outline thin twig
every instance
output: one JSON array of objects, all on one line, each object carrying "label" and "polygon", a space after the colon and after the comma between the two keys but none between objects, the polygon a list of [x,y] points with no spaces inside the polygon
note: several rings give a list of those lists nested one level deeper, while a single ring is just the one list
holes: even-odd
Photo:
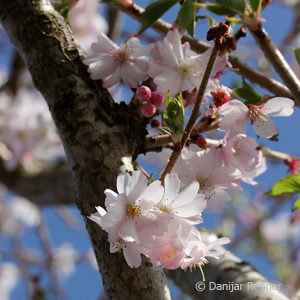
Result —
[{"label": "thin twig", "polygon": [[[232,65],[234,72],[267,90],[272,93],[278,96],[284,97],[293,98],[293,96],[289,89],[279,82],[252,68],[244,62],[240,61],[237,57],[233,55],[229,55],[229,60]],[[119,3],[115,3],[113,4],[109,4],[117,8],[133,18],[134,19],[140,22],[144,9],[139,6],[135,4],[132,6],[127,7]],[[203,53],[212,46],[208,44],[186,35],[183,35],[182,42],[189,42],[192,50],[198,53]],[[150,27],[159,33],[165,35],[172,28],[171,24],[160,19],[159,19]],[[296,104],[300,107],[300,102]]]},{"label": "thin twig", "polygon": [[268,60],[273,66],[276,71],[286,85],[290,90],[293,95],[294,100],[300,105],[300,82],[298,78],[290,67],[281,53],[277,48],[271,39],[266,31],[263,27],[259,26],[256,30],[250,30],[256,41],[259,46]]},{"label": "thin twig", "polygon": [[175,165],[181,153],[181,151],[186,143],[198,118],[200,114],[200,110],[201,104],[211,73],[215,62],[219,52],[215,45],[213,49],[206,67],[204,75],[202,79],[195,104],[193,108],[192,113],[187,124],[182,136],[180,144],[176,147],[171,156],[166,167],[161,176],[161,181],[163,184],[166,174],[170,173]]},{"label": "thin twig", "polygon": [[[160,135],[152,136],[146,138],[145,141],[145,145],[143,151],[149,152],[148,151],[153,148],[161,146],[164,147],[169,146],[169,144],[173,142],[172,137],[168,134],[164,134]],[[213,122],[212,124],[208,124],[207,122],[202,122],[200,121],[193,129],[190,135],[191,136],[195,136],[201,133],[218,128],[218,121]]]}]

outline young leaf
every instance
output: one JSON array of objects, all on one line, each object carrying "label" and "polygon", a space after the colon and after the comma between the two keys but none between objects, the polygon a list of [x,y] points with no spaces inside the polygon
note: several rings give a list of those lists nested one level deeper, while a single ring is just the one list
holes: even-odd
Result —
[{"label": "young leaf", "polygon": [[197,6],[199,6],[205,8],[210,11],[214,13],[214,14],[221,15],[225,15],[232,16],[236,14],[233,10],[230,9],[218,4],[213,4],[201,5],[194,4]]},{"label": "young leaf", "polygon": [[216,0],[212,1],[222,6],[235,12],[236,13],[240,14],[244,14],[246,7],[245,1],[243,0]]},{"label": "young leaf", "polygon": [[292,48],[292,52],[293,51],[297,61],[300,66],[300,48],[296,49]]},{"label": "young leaf", "polygon": [[251,7],[254,12],[257,12],[259,8],[261,5],[261,0],[249,0]]},{"label": "young leaf", "polygon": [[194,35],[195,19],[195,13],[194,0],[185,0],[181,7],[181,8],[178,15],[178,21],[180,25],[181,26],[185,29],[186,29],[188,33],[192,36]]},{"label": "young leaf", "polygon": [[254,93],[250,90],[245,88],[236,88],[238,89],[234,89],[233,93],[238,97],[239,97],[246,100],[245,103],[246,105],[251,104],[257,104],[261,102],[261,97],[256,95],[256,93]]},{"label": "young leaf", "polygon": [[296,200],[296,202],[294,204],[293,211],[296,210],[300,210],[300,199]]},{"label": "young leaf", "polygon": [[240,88],[234,89],[234,94],[239,97],[246,100],[245,103],[246,105],[251,104],[259,104],[261,101],[261,97],[243,78],[242,81],[242,88]]},{"label": "young leaf", "polygon": [[182,133],[184,129],[184,107],[182,102],[182,98],[181,94],[176,98],[171,98],[169,92],[168,93],[166,99],[166,111],[163,116],[166,124],[167,124],[168,128],[162,128],[164,131],[170,133],[174,141],[179,141]]},{"label": "young leaf", "polygon": [[290,194],[299,193],[300,191],[300,174],[293,174],[295,175],[290,175],[283,178],[277,182],[276,182],[272,188],[267,194],[271,196],[278,196],[284,194]]},{"label": "young leaf", "polygon": [[152,3],[148,6],[146,7],[145,11],[142,16],[141,21],[142,27],[139,33],[141,33],[147,29],[166,12],[179,1],[177,0],[159,0]]}]

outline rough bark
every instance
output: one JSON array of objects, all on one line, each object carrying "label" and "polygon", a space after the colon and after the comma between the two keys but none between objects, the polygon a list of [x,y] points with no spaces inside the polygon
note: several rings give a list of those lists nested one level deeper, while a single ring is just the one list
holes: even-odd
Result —
[{"label": "rough bark", "polygon": [[76,194],[76,204],[84,217],[86,225],[96,256],[107,297],[111,299],[171,299],[166,277],[162,269],[151,266],[146,260],[139,269],[129,269],[121,254],[110,254],[106,234],[96,225],[86,217],[95,211],[95,205],[103,205],[104,197],[103,191],[107,188],[115,189],[115,183],[123,156],[134,155],[139,147],[139,142],[144,140],[145,132],[145,125],[133,107],[129,107],[124,104],[118,105],[114,103],[109,93],[101,87],[101,83],[89,79],[86,66],[82,62],[82,55],[62,17],[54,10],[49,1],[45,0],[18,0],[12,1],[0,0],[0,15],[1,21],[9,36],[21,54],[31,73],[35,86],[41,91],[49,106],[51,113],[59,131],[72,172]]}]

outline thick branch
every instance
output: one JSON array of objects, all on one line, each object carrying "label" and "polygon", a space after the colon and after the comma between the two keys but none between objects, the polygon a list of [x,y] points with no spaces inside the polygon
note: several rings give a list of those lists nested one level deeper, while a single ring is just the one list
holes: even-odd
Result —
[{"label": "thick branch", "polygon": [[[129,107],[124,104],[120,105],[115,104],[109,93],[101,87],[101,83],[91,80],[81,59],[81,52],[75,43],[68,28],[63,19],[52,7],[49,0],[17,0],[9,2],[5,0],[0,0],[0,19],[10,38],[16,46],[29,68],[35,85],[42,93],[47,102],[62,139],[69,164],[72,170],[76,195],[75,201],[83,216],[87,216],[94,212],[96,205],[104,206],[104,189],[109,188],[114,189],[122,157],[135,154],[146,134],[145,125],[136,112],[134,107]],[[104,288],[109,299],[171,299],[166,278],[161,268],[154,267],[145,260],[141,268],[132,269],[127,266],[122,254],[110,254],[106,233],[101,230],[99,226],[85,217],[86,226],[90,236],[102,277]]]},{"label": "thick branch", "polygon": [[[291,93],[289,89],[279,82],[271,78],[266,76],[261,72],[255,70],[245,63],[241,61],[237,57],[233,55],[229,55],[229,60],[232,65],[234,71],[241,76],[248,79],[252,82],[258,85],[272,93],[278,96],[284,97],[293,98],[293,94]],[[121,4],[111,4],[138,21],[141,21],[141,17],[144,9],[137,5],[126,7]],[[199,53],[205,52],[211,45],[205,43],[186,35],[182,37],[183,42],[187,41],[191,44],[191,49]],[[172,26],[168,23],[162,20],[157,20],[152,26],[153,29],[159,33],[164,34],[164,35],[170,30]],[[299,93],[298,95],[299,105],[297,101],[297,106],[300,106]]]},{"label": "thick branch", "polygon": [[[202,291],[197,291],[196,285],[198,289],[204,286],[201,284],[202,275],[199,269],[192,272],[187,271],[185,272],[179,269],[174,271],[168,271],[167,275],[186,293],[194,299],[226,300],[230,299],[237,300],[245,299],[250,300],[266,300],[270,299],[275,300],[287,300],[289,299],[280,292],[282,285],[275,286],[268,282],[266,278],[259,274],[255,268],[246,262],[240,259],[230,252],[227,252],[224,258],[218,260],[213,258],[209,259],[209,264],[205,265],[203,268],[206,280],[204,283],[206,288]],[[205,232],[201,232],[204,241],[206,244],[217,237],[213,234]],[[226,290],[226,285],[220,291],[215,288],[215,284],[227,284],[229,290]],[[236,290],[230,290],[230,285],[236,287]]]},{"label": "thick branch", "polygon": [[250,30],[254,37],[257,43],[260,47],[266,57],[273,66],[283,81],[290,90],[292,92],[294,100],[297,102],[298,106],[300,105],[300,82],[298,78],[288,64],[281,53],[277,48],[267,33],[264,28],[260,27],[255,30]]},{"label": "thick branch", "polygon": [[5,186],[18,195],[28,199],[39,206],[52,205],[70,205],[75,204],[75,196],[72,177],[69,167],[65,164],[57,167],[44,170],[37,174],[31,175],[27,175],[19,169],[8,171],[5,167],[2,160],[0,163],[0,182],[4,184]]}]

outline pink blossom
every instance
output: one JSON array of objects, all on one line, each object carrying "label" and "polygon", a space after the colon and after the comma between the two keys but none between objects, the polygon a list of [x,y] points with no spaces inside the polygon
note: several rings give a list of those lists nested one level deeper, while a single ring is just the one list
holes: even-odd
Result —
[{"label": "pink blossom", "polygon": [[279,133],[276,124],[268,117],[277,116],[289,116],[293,113],[293,109],[294,103],[291,99],[279,97],[275,97],[260,105],[249,105],[249,108],[240,101],[236,100],[233,100],[222,105],[219,111],[220,115],[222,116],[220,122],[220,129],[228,131],[230,136],[235,135],[239,133],[245,133],[247,124],[250,120],[253,123],[254,129],[257,135],[262,137],[269,138]]},{"label": "pink blossom", "polygon": [[99,32],[107,33],[108,25],[105,19],[98,13],[99,1],[97,0],[79,0],[71,10],[70,13],[70,21],[72,29],[73,34],[85,51],[88,51],[93,41],[97,39]]},{"label": "pink blossom", "polygon": [[181,265],[182,269],[190,268],[204,265],[204,264],[208,263],[206,257],[212,257],[218,259],[223,256],[225,253],[224,249],[220,248],[221,245],[227,244],[231,241],[227,238],[221,238],[214,241],[207,245],[205,245],[202,241],[200,233],[196,228],[192,231],[185,250],[185,256]]},{"label": "pink blossom", "polygon": [[120,47],[118,46],[103,33],[99,34],[98,43],[93,43],[91,47],[92,53],[83,62],[89,66],[88,70],[92,79],[103,79],[103,87],[108,88],[114,86],[121,80],[127,85],[132,88],[136,88],[141,80],[142,81],[146,80],[148,76],[146,72],[148,59],[147,55],[152,47],[152,45],[142,46],[137,38],[131,38]]},{"label": "pink blossom", "polygon": [[242,171],[249,171],[253,170],[258,163],[259,152],[257,149],[258,145],[255,139],[244,134],[239,134],[225,141],[222,148],[224,162],[226,166],[233,166],[237,168]]},{"label": "pink blossom", "polygon": [[[170,95],[175,96],[182,91],[191,91],[195,88],[199,88],[207,64],[211,49],[201,55],[197,55],[190,51],[189,43],[181,44],[181,40],[180,35],[177,29],[171,29],[163,40],[156,43],[154,49],[151,50],[151,54],[153,58],[149,63],[148,72],[149,76],[153,78],[158,90],[164,93],[168,92],[170,89]],[[214,71],[218,71],[225,67],[226,63],[223,58],[219,58]]]},{"label": "pink blossom", "polygon": [[167,174],[165,178],[165,190],[163,198],[158,204],[157,207],[161,210],[168,214],[172,215],[173,218],[177,217],[181,218],[191,224],[197,224],[202,223],[202,219],[201,214],[206,206],[206,202],[205,198],[202,194],[198,194],[199,187],[199,183],[195,181],[190,184],[184,189],[180,191],[180,180],[176,174]]},{"label": "pink blossom", "polygon": [[163,213],[153,207],[162,199],[163,193],[163,188],[159,181],[154,181],[148,187],[148,179],[139,171],[135,171],[131,177],[129,174],[120,174],[117,179],[117,186],[118,194],[109,189],[105,190],[106,199],[105,204],[107,212],[101,207],[97,207],[98,212],[90,216],[91,219],[99,224],[104,230],[108,232],[108,238],[111,243],[115,243],[120,238],[127,242],[133,242],[147,244],[152,243],[152,235],[161,235],[165,230],[163,222],[158,223],[158,215]]},{"label": "pink blossom", "polygon": [[185,147],[173,171],[173,172],[177,174],[184,188],[186,186],[195,180],[199,182],[199,192],[204,194],[204,195],[209,202],[222,201],[231,200],[230,196],[224,191],[224,188],[232,188],[236,189],[241,187],[240,171],[232,166],[224,166],[222,158],[222,149],[211,148],[204,150],[202,150],[195,145],[191,145],[189,148]]}]

